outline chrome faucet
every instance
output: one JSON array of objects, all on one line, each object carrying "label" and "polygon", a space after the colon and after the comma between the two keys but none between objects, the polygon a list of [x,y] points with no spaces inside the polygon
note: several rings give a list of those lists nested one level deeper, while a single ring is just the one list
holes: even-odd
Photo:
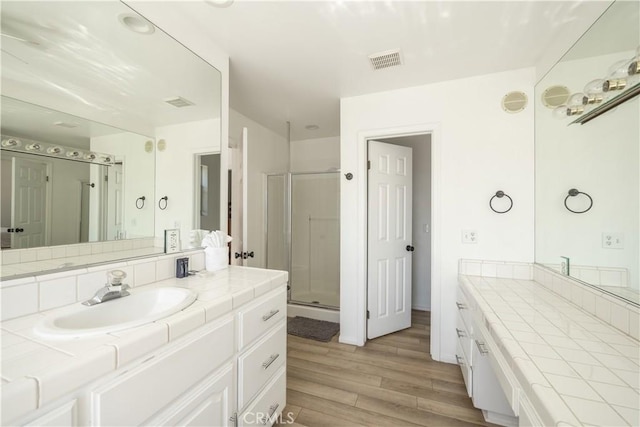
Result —
[{"label": "chrome faucet", "polygon": [[107,301],[130,295],[127,289],[130,289],[129,285],[122,283],[122,282],[127,276],[126,272],[119,270],[114,270],[107,273],[108,281],[104,287],[98,290],[92,298],[82,303],[84,305],[90,306],[102,303]]}]

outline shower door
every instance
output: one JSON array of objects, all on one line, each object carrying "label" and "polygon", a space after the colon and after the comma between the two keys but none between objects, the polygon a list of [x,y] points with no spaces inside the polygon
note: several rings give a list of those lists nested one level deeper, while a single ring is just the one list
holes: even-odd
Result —
[{"label": "shower door", "polygon": [[266,235],[267,268],[288,270],[290,287],[289,298],[291,303],[330,308],[339,308],[339,283],[340,265],[339,242],[340,237],[339,222],[339,172],[320,172],[316,173],[297,173],[268,175],[266,189]]}]

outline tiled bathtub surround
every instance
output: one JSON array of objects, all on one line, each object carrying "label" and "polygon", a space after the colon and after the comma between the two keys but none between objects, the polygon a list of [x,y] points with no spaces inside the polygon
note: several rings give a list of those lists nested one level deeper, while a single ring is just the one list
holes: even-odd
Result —
[{"label": "tiled bathtub surround", "polygon": [[459,261],[459,273],[464,275],[525,280],[533,280],[543,287],[553,292],[612,326],[636,339],[640,339],[640,308],[634,305],[585,285],[561,274],[535,264],[476,260],[463,260]]},{"label": "tiled bathtub surround", "polygon": [[116,269],[124,270],[127,274],[126,283],[133,287],[144,285],[150,283],[175,277],[176,258],[189,257],[189,268],[193,270],[204,270],[204,254],[202,250],[185,252],[101,265],[61,272],[23,277],[18,279],[4,280],[0,282],[0,289],[2,305],[1,314],[2,321],[55,308],[85,300],[93,296],[98,289],[105,285],[107,272]]},{"label": "tiled bathtub surround", "polygon": [[0,253],[3,277],[28,274],[34,274],[40,271],[62,269],[76,265],[85,265],[145,255],[162,252],[161,247],[157,246],[156,238],[141,238],[135,239],[65,245],[24,249],[18,249],[2,250]]},{"label": "tiled bathtub surround", "polygon": [[537,410],[545,425],[575,425],[640,426],[639,406],[640,398],[640,350],[638,341],[620,332],[532,281],[468,276],[460,275],[460,285],[467,296],[477,322],[485,327],[514,374],[521,390]]}]

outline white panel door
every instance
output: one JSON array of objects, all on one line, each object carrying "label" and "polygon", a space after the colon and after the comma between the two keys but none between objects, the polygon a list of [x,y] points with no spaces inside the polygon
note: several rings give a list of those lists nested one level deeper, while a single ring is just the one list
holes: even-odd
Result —
[{"label": "white panel door", "polygon": [[45,163],[31,161],[14,156],[12,165],[13,173],[12,204],[12,220],[11,227],[15,230],[12,234],[12,248],[27,248],[44,246],[48,243],[46,237],[47,167]]},{"label": "white panel door", "polygon": [[232,238],[231,247],[231,265],[245,265],[246,261],[243,255],[246,247],[247,227],[246,223],[245,210],[247,195],[247,174],[248,130],[245,126],[242,131],[241,140],[231,147],[232,164],[231,215],[231,234]]},{"label": "white panel door", "polygon": [[124,209],[123,205],[124,179],[123,164],[119,163],[109,167],[107,171],[108,175],[107,202],[107,240],[121,239],[127,237],[123,235],[124,228]]},{"label": "white panel door", "polygon": [[373,141],[368,142],[368,158],[370,162],[368,177],[368,329],[367,335],[370,339],[397,331],[411,326],[412,256],[412,148]]}]

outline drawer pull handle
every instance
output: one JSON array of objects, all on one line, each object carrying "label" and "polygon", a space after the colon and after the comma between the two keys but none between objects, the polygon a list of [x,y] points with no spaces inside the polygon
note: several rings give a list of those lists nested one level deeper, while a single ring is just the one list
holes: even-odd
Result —
[{"label": "drawer pull handle", "polygon": [[458,328],[456,328],[456,331],[458,338],[465,337],[466,335],[465,331]]},{"label": "drawer pull handle", "polygon": [[279,356],[279,354],[274,354],[270,356],[268,360],[262,363],[262,367],[266,370]]},{"label": "drawer pull handle", "polygon": [[456,302],[456,305],[459,310],[462,310],[467,308],[468,307],[464,304],[459,302]]},{"label": "drawer pull handle", "polygon": [[486,348],[486,344],[477,340],[475,341],[480,354],[485,355],[489,353],[488,349]]},{"label": "drawer pull handle", "polygon": [[270,421],[277,410],[280,404],[276,403],[274,405],[270,406],[269,413],[268,415],[262,418],[262,424],[265,425]]},{"label": "drawer pull handle", "polygon": [[267,321],[268,320],[274,316],[279,313],[280,310],[278,309],[276,310],[272,310],[267,314],[262,316],[263,321]]}]

